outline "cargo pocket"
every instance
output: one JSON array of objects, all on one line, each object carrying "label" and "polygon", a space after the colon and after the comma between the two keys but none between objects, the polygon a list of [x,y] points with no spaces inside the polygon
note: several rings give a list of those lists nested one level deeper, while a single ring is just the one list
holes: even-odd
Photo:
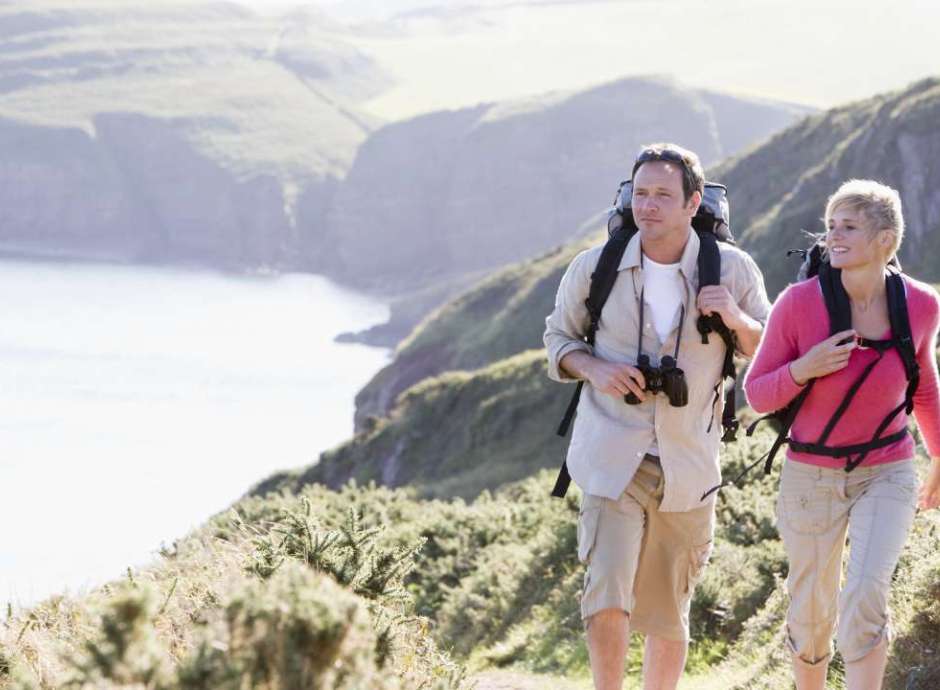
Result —
[{"label": "cargo pocket", "polygon": [[782,494],[778,508],[782,515],[783,521],[788,528],[797,534],[806,535],[820,535],[828,529],[831,518],[831,495],[827,487],[815,486],[810,488],[796,492]]},{"label": "cargo pocket", "polygon": [[586,496],[582,505],[579,515],[577,535],[578,549],[578,558],[580,562],[587,563],[593,550],[596,541],[598,524],[600,513],[600,505],[595,501],[590,500],[594,497]]},{"label": "cargo pocket", "polygon": [[706,566],[709,560],[713,547],[713,540],[706,543],[691,547],[689,562],[688,578],[686,592],[690,593],[702,578]]},{"label": "cargo pocket", "polygon": [[910,461],[903,464],[885,470],[887,480],[892,486],[901,490],[899,495],[893,496],[907,503],[913,497],[915,503],[918,486],[918,477]]}]

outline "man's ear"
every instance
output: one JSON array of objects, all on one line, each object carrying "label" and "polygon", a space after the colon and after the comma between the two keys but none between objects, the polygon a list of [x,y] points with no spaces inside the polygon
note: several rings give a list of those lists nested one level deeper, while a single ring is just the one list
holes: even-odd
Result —
[{"label": "man's ear", "polygon": [[700,191],[695,191],[689,200],[688,204],[691,211],[691,217],[694,217],[702,201],[702,195]]}]

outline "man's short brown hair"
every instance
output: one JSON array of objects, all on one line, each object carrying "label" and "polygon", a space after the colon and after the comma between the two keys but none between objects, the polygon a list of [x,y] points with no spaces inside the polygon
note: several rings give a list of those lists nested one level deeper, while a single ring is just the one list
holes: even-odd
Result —
[{"label": "man's short brown hair", "polygon": [[646,162],[661,161],[677,163],[682,169],[682,177],[684,198],[687,203],[696,191],[703,195],[705,177],[703,168],[699,158],[695,153],[674,143],[662,142],[643,146],[638,153],[634,163],[631,178],[635,176],[640,167]]}]

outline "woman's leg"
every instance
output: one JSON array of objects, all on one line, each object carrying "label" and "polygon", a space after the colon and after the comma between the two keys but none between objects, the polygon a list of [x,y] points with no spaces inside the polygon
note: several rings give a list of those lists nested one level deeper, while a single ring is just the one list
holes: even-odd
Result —
[{"label": "woman's leg", "polygon": [[847,494],[855,496],[849,516],[850,552],[845,584],[839,600],[839,623],[837,645],[846,663],[846,681],[848,690],[881,690],[887,656],[887,643],[890,635],[888,601],[891,579],[910,530],[916,510],[917,477],[912,460],[869,468],[870,477],[859,477],[857,483],[850,477],[847,484]]},{"label": "woman's leg", "polygon": [[887,639],[883,639],[860,660],[845,664],[846,687],[850,690],[881,690],[886,666],[888,645]]},{"label": "woman's leg", "polygon": [[790,601],[787,616],[787,640],[793,656],[793,671],[797,690],[824,690],[830,654],[832,634],[836,623],[838,591],[847,523],[847,503],[841,500],[835,488],[839,478],[838,472],[787,460],[782,471],[777,509],[778,527],[787,554],[789,565],[787,584]]}]

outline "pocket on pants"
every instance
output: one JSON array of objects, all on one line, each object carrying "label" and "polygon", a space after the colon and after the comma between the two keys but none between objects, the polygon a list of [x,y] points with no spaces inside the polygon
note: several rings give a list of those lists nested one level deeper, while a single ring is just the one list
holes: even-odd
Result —
[{"label": "pocket on pants", "polygon": [[689,559],[689,566],[687,592],[691,592],[702,578],[706,566],[709,560],[713,546],[713,540],[700,545],[692,546]]},{"label": "pocket on pants", "polygon": [[587,562],[594,547],[596,541],[600,510],[600,506],[583,506],[579,515],[577,534],[578,552],[578,559],[583,563]]},{"label": "pocket on pants", "polygon": [[787,527],[795,533],[806,535],[816,535],[821,534],[827,530],[831,521],[832,499],[828,488],[819,486],[813,486],[782,494],[779,506],[783,521]]},{"label": "pocket on pants", "polygon": [[900,489],[898,498],[903,501],[908,502],[911,500],[916,500],[916,495],[918,487],[918,477],[912,463],[908,461],[886,470],[888,482],[893,486]]}]

